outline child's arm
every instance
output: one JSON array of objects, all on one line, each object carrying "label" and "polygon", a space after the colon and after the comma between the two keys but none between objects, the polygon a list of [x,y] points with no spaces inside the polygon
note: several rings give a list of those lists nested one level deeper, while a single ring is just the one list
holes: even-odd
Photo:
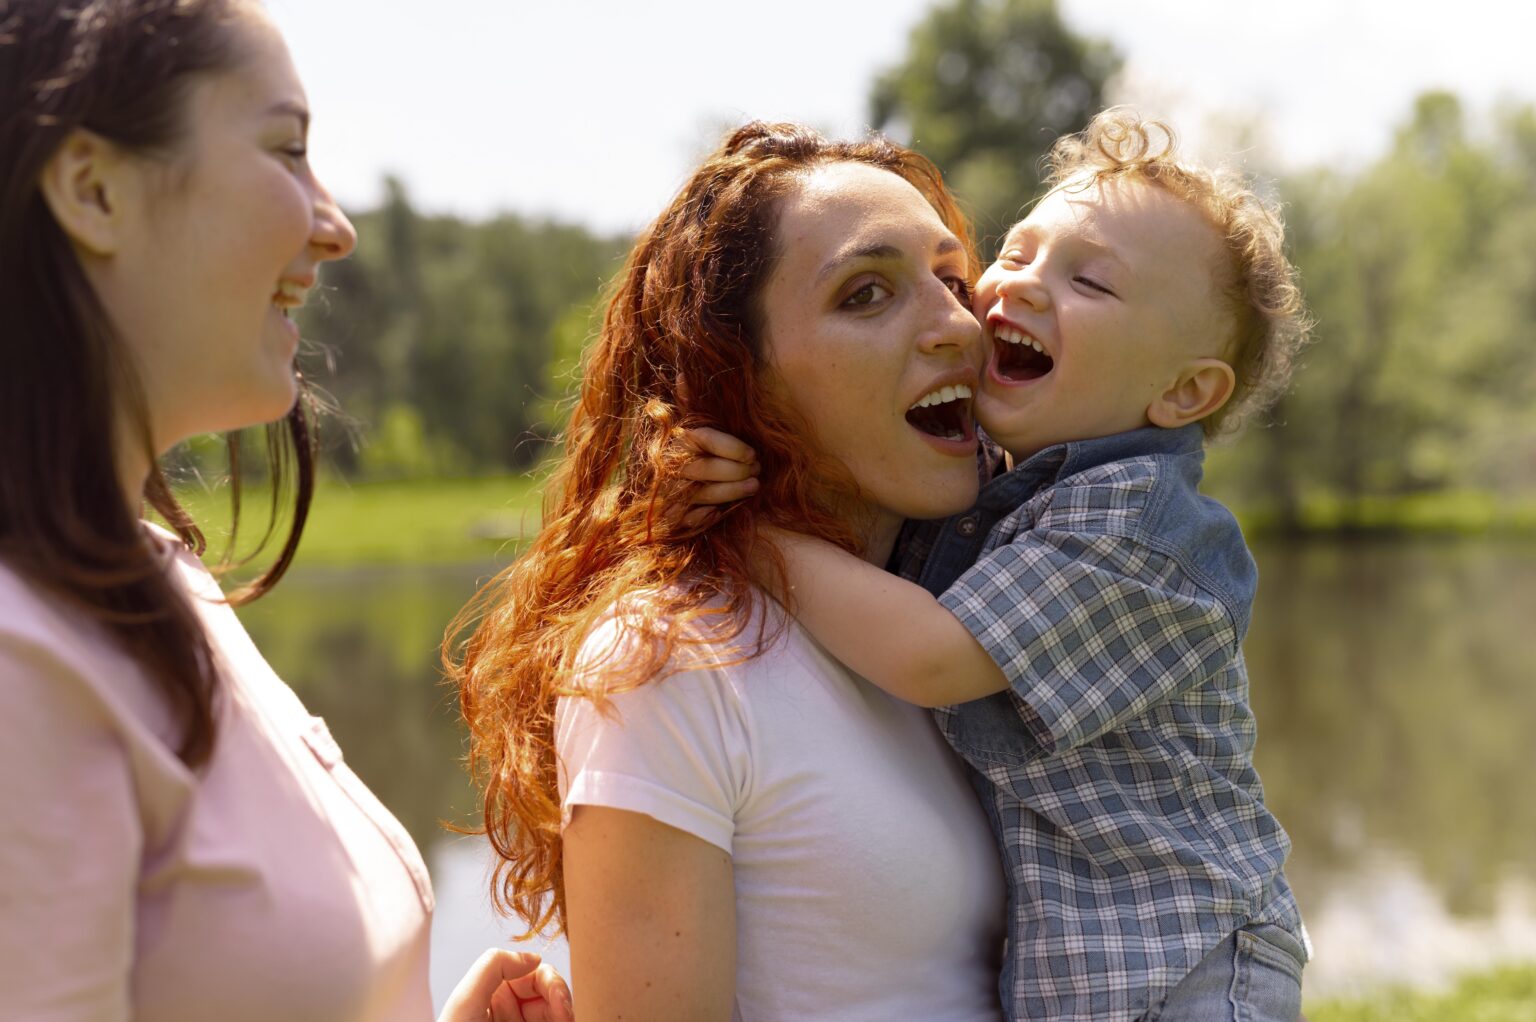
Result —
[{"label": "child's arm", "polygon": [[967,628],[926,590],[874,566],[822,540],[782,530],[766,530],[784,557],[795,619],[838,660],[880,688],[908,702],[929,707],[965,702],[1003,691],[1009,685],[1000,669]]},{"label": "child's arm", "polygon": [[[1000,669],[960,621],[920,587],[881,570],[827,542],[784,530],[768,529],[785,560],[797,620],[842,663],[894,696],[921,706],[943,706],[972,700],[1004,690],[1008,684]],[[690,495],[690,505],[677,508],[687,526],[703,525],[715,506],[756,493],[758,464],[754,452],[737,438],[713,429],[697,428],[683,432],[684,440],[698,455],[682,469],[684,477],[700,484]]]}]

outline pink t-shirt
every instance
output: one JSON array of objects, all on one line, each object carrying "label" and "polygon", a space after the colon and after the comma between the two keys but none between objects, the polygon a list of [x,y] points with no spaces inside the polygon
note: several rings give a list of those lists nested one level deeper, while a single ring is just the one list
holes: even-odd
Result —
[{"label": "pink t-shirt", "polygon": [[426,869],[410,837],[345,764],[322,719],[313,717],[263,660],[208,574],[190,553],[180,549],[171,569],[201,616],[222,671],[216,746],[207,766],[193,774],[176,758],[175,724],[160,692],[88,615],[42,592],[0,562],[0,912],[0,1019],[21,1022],[140,1020],[144,1022],[388,1022],[429,1020],[428,935],[433,896]]}]

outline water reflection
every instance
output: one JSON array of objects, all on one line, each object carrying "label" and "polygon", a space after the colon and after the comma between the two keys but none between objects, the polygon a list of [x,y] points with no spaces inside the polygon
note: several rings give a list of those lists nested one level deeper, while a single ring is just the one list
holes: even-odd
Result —
[{"label": "water reflection", "polygon": [[[1383,980],[1435,981],[1447,971],[1512,955],[1536,959],[1536,802],[1524,792],[1536,723],[1536,687],[1528,684],[1536,657],[1536,547],[1478,542],[1260,547],[1261,591],[1247,650],[1260,729],[1258,762],[1270,802],[1295,841],[1288,871],[1313,931],[1318,960],[1307,976],[1312,996]],[[314,712],[327,717],[350,762],[428,851],[439,889],[434,982],[439,994],[483,946],[513,930],[485,908],[484,863],[479,843],[455,844],[438,821],[471,819],[476,803],[459,765],[463,748],[450,693],[438,684],[436,651],[443,627],[487,570],[296,570],[272,597],[242,612],[259,645]]]},{"label": "water reflection", "polygon": [[1536,656],[1536,548],[1462,544],[1260,549],[1262,578],[1254,628],[1246,647],[1261,735],[1257,759],[1270,802],[1296,842],[1289,871],[1308,909],[1375,850],[1404,855],[1456,915],[1488,915],[1495,907],[1496,882],[1508,871],[1536,880],[1536,802],[1523,794],[1536,726],[1536,688],[1528,684]]}]

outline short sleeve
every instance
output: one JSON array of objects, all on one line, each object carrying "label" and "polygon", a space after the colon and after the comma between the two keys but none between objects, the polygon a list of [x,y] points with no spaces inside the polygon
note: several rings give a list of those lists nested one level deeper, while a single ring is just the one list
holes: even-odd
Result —
[{"label": "short sleeve", "polygon": [[47,1022],[129,1019],[135,897],[143,841],[127,753],[87,682],[45,647],[17,636],[0,634],[0,718],[6,731],[0,745],[0,819],[5,820],[5,838],[0,843],[0,1018]]},{"label": "short sleeve", "polygon": [[[751,728],[729,668],[691,670],[665,675],[634,688],[609,695],[601,709],[590,698],[563,697],[557,706],[556,743],[559,757],[562,809],[567,822],[574,805],[595,805],[641,813],[731,852],[737,815],[750,791]],[[612,645],[619,636],[612,621],[588,638],[585,649]]]},{"label": "short sleeve", "polygon": [[1215,596],[1195,584],[1173,559],[1128,537],[1031,529],[1007,545],[987,553],[939,598],[967,627],[1003,671],[1040,754],[1047,755],[1091,741],[1218,672],[1237,655],[1237,632],[1231,615]]}]

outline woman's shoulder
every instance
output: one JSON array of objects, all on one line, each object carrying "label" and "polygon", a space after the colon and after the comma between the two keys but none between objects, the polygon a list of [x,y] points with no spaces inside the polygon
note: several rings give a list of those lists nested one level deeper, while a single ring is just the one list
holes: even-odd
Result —
[{"label": "woman's shoulder", "polygon": [[10,650],[21,649],[50,650],[66,661],[97,654],[112,654],[113,646],[104,628],[80,608],[72,606],[63,594],[51,591],[4,558],[0,558],[0,646]]},{"label": "woman's shoulder", "polygon": [[724,599],[710,599],[691,608],[697,613],[658,617],[646,594],[629,597],[607,609],[590,630],[578,656],[568,695],[601,705],[611,700],[620,713],[646,703],[647,712],[706,712],[719,718],[732,717],[748,723],[797,716],[809,705],[848,703],[860,681],[812,638],[774,598],[755,589],[734,611]]},{"label": "woman's shoulder", "polygon": [[687,672],[726,673],[780,646],[787,631],[796,627],[777,602],[756,587],[746,591],[741,599],[733,601],[720,594],[696,595],[677,586],[665,591],[641,590],[628,593],[602,610],[586,631],[576,660],[577,672],[591,685],[594,678],[638,672],[668,675]]},{"label": "woman's shoulder", "polygon": [[140,665],[100,621],[62,593],[55,593],[0,557],[0,684],[4,702],[14,716],[28,706],[69,707],[82,728],[109,727],[131,745],[146,744],[169,748],[178,729],[171,711]]},{"label": "woman's shoulder", "polygon": [[172,580],[191,595],[222,602],[223,592],[218,582],[193,550],[178,536],[161,526],[152,522],[144,521],[140,523],[153,545],[160,551]]}]

